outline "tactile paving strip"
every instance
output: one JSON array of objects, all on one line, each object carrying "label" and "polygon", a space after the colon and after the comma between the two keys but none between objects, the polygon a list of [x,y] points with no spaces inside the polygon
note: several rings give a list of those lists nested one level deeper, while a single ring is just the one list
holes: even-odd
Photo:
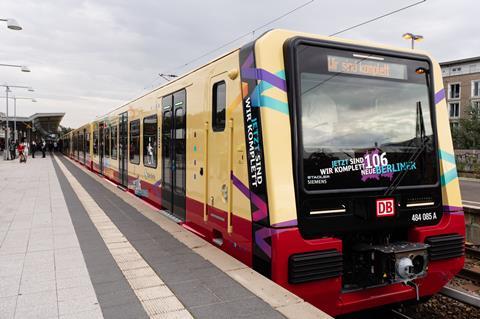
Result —
[{"label": "tactile paving strip", "polygon": [[155,319],[182,319],[193,318],[183,305],[142,257],[123,235],[116,226],[90,196],[83,187],[61,162],[55,158],[56,161],[78,197],[101,236],[125,277],[150,318]]}]

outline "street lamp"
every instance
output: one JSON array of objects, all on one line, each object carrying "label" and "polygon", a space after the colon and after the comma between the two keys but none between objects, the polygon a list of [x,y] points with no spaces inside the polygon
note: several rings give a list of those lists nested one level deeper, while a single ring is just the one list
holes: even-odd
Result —
[{"label": "street lamp", "polygon": [[20,68],[22,72],[31,72],[31,71],[27,66],[23,65],[4,64],[1,64],[0,62],[0,66],[11,67],[16,67]]},{"label": "street lamp", "polygon": [[31,92],[34,92],[33,88],[25,86],[21,86],[9,85],[3,84],[5,85],[0,85],[0,87],[5,87],[6,97],[5,95],[6,101],[6,118],[5,139],[5,145],[4,156],[4,160],[10,160],[10,154],[8,150],[9,144],[9,137],[10,139],[9,132],[9,123],[8,106],[8,102],[9,96],[8,98],[8,93],[11,92],[10,88],[19,88],[26,89]]},{"label": "street lamp", "polygon": [[22,30],[22,28],[15,19],[8,18],[6,19],[0,19],[0,21],[5,21],[6,23],[8,28],[14,30]]},{"label": "street lamp", "polygon": [[421,41],[425,38],[421,35],[417,35],[412,33],[404,33],[402,36],[403,38],[407,40],[411,40],[411,49],[414,49],[414,42],[417,41]]}]

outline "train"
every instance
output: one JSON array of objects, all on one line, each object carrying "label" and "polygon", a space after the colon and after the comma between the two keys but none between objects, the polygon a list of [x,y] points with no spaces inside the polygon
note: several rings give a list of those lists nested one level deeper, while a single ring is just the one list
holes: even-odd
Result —
[{"label": "train", "polygon": [[62,136],[63,152],[86,167],[154,205],[181,225],[320,309],[333,316],[379,307],[427,300],[449,282],[462,268],[464,261],[465,223],[440,66],[427,52],[286,30],[274,29],[237,49],[233,50]]}]

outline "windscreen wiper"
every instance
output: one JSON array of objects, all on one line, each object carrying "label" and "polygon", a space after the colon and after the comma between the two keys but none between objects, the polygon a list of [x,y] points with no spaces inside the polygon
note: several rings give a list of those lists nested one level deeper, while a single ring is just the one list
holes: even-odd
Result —
[{"label": "windscreen wiper", "polygon": [[[416,136],[421,138],[421,145],[412,155],[408,161],[411,162],[416,162],[417,158],[421,155],[427,146],[430,139],[428,136],[426,136],[424,123],[423,118],[421,102],[418,100],[417,105],[416,114]],[[389,186],[385,192],[383,196],[389,196],[393,194],[409,171],[405,170],[400,172]]]},{"label": "windscreen wiper", "polygon": [[[384,196],[389,196],[393,194],[393,193],[398,187],[408,172],[408,170],[403,170],[405,171],[402,171],[396,176],[394,180],[389,186],[386,191],[385,190]],[[424,137],[424,138],[421,145],[412,155],[409,159],[408,161],[411,162],[416,162],[417,158],[421,155],[427,146],[430,139],[429,137]]]}]

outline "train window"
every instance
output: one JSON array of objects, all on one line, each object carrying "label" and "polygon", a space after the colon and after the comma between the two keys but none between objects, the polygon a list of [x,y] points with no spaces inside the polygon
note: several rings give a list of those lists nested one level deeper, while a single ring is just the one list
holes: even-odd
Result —
[{"label": "train window", "polygon": [[157,115],[147,117],[143,119],[143,162],[144,166],[152,167],[157,168]]},{"label": "train window", "polygon": [[225,129],[226,113],[226,85],[225,81],[215,83],[213,86],[212,111],[212,127],[213,131],[222,131]]},{"label": "train window", "polygon": [[134,164],[139,164],[140,162],[140,120],[130,121],[130,135],[129,154],[129,158],[131,163]]},{"label": "train window", "polygon": [[93,136],[93,151],[94,155],[98,155],[98,127],[96,126],[94,127]]},{"label": "train window", "polygon": [[105,130],[104,136],[105,144],[105,157],[110,157],[110,128],[107,127]]},{"label": "train window", "polygon": [[112,126],[111,129],[111,158],[113,159],[117,159],[117,126]]}]

